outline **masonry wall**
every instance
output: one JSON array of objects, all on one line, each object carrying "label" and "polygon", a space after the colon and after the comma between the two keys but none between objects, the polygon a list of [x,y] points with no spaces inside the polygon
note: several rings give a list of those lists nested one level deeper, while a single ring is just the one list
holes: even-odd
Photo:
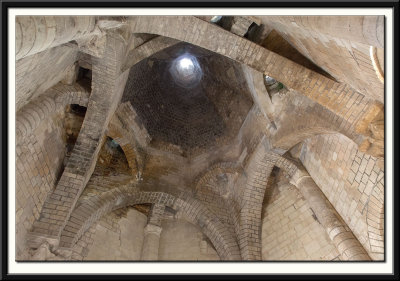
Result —
[{"label": "masonry wall", "polygon": [[318,221],[307,203],[295,186],[288,183],[269,186],[265,197],[262,215],[262,233],[261,237],[262,245],[262,260],[335,260],[339,259],[339,254],[335,247],[328,236],[325,230]]},{"label": "masonry wall", "polygon": [[190,260],[194,261],[201,260],[219,260],[219,257],[215,250],[207,238],[204,236],[199,227],[186,221],[181,219],[175,220],[169,219],[171,220],[164,220],[162,224],[162,230],[160,239],[159,256],[159,260]]},{"label": "masonry wall", "polygon": [[73,65],[77,57],[77,50],[68,46],[61,45],[21,59],[16,62],[16,109],[17,111],[25,104],[62,80]]},{"label": "masonry wall", "polygon": [[333,114],[325,107],[307,98],[295,91],[284,91],[283,89],[282,93],[276,94],[271,98],[274,106],[274,119],[277,129],[276,131],[273,131],[271,139],[273,144],[279,148],[288,149],[310,136],[317,134],[321,134],[333,132],[341,132],[350,138],[357,139],[357,136],[352,129],[344,129],[349,126],[342,125],[348,123],[336,118],[332,118]]},{"label": "masonry wall", "polygon": [[[80,252],[86,261],[97,260],[140,260],[141,252],[144,239],[144,228],[147,222],[147,216],[131,207],[115,210],[101,219],[94,228],[93,232],[90,236],[88,243],[84,243],[86,247]],[[160,240],[159,253],[159,260],[219,260],[219,257],[209,240],[204,236],[199,227],[192,224],[182,219],[175,219],[172,218],[163,220]],[[83,244],[79,241],[78,244]]]},{"label": "masonry wall", "polygon": [[[260,139],[266,134],[278,148],[288,149],[306,138],[301,154],[301,161],[320,188],[374,260],[382,260],[384,252],[383,219],[384,172],[378,159],[359,152],[355,143],[342,134],[310,136],[335,131],[345,126],[350,133],[366,102],[363,96],[348,88],[343,95],[346,102],[338,103],[340,90],[319,104],[292,92],[271,99],[276,110],[273,126],[278,128],[275,135],[267,135],[263,113],[247,99],[240,100],[234,91],[230,92],[227,88],[233,82],[238,94],[248,95],[245,80],[232,61],[210,61],[210,68],[226,70],[214,85],[207,84],[208,98],[216,100],[218,114],[228,123],[229,138],[212,139],[219,148],[194,151],[186,158],[177,155],[169,156],[148,147],[144,177],[143,190],[167,191],[176,196],[183,189],[191,187],[193,178],[214,163],[233,161],[246,170],[234,185],[229,181],[230,192],[220,185],[219,195],[211,184],[199,192],[197,198],[208,208],[207,213],[196,202],[188,204],[189,216],[201,226],[206,223],[208,232],[214,235],[224,223],[228,231],[223,232],[225,240],[232,242],[235,233],[244,259],[258,259],[260,221],[262,194],[273,164],[264,158],[264,148],[257,149]],[[58,113],[48,117],[16,144],[16,242],[17,258],[25,249],[25,237],[35,220],[40,220],[38,228],[53,222],[48,219],[49,212],[61,225],[68,216],[62,204],[53,205],[40,215],[45,200],[56,185],[60,185],[59,194],[63,194],[64,187],[58,182],[67,161],[66,155],[64,113]],[[338,254],[310,208],[293,185],[281,184],[272,189],[262,214],[262,258],[266,260],[333,260],[338,258]],[[285,24],[281,22],[273,25],[293,46],[340,81],[347,83],[369,98],[383,101],[383,84],[379,82],[369,59],[369,45],[358,43]],[[74,247],[72,259],[99,260],[139,260],[147,216],[131,208],[122,208],[107,215],[83,234]],[[209,28],[216,34],[221,31],[222,36],[213,42],[227,41],[227,50],[192,31],[174,38],[194,37],[184,40],[193,43],[205,41],[200,45],[250,65],[263,72],[276,74],[295,88],[313,90],[311,96],[320,94],[320,83],[330,92],[331,82],[309,73],[305,81],[298,80],[304,70],[260,48],[221,30],[199,25],[204,33]],[[66,45],[61,45],[16,61],[16,111],[63,79],[74,66],[78,50]],[[219,260],[219,256],[199,227],[180,219],[168,219],[163,222],[159,254],[161,260]],[[111,155],[99,151],[98,164],[93,174],[95,162],[86,163],[86,156],[75,149],[76,162],[87,168],[90,177],[81,182],[77,193],[83,190],[77,206],[104,192],[134,181],[122,152]],[[117,95],[122,89],[126,76],[120,77],[122,82],[112,79],[107,91],[100,87],[88,108],[91,113],[82,134],[84,152],[101,145],[104,134],[100,121],[106,124],[111,117],[110,101],[103,98]],[[119,70],[119,59],[116,55],[117,66],[111,71],[109,65],[115,63],[113,59],[99,66],[93,65],[93,77],[103,82],[104,69],[111,72]],[[26,110],[28,124],[37,117],[43,118],[41,109]],[[154,25],[155,33],[171,35],[170,31],[157,31],[161,25],[149,18],[149,26]],[[338,116],[354,120],[342,122],[325,108],[335,109],[340,108]],[[185,21],[165,25],[174,32],[179,30],[176,26]],[[110,109],[106,119],[95,107]],[[93,139],[90,128],[102,128]],[[158,148],[175,153],[179,146],[168,149],[160,145]],[[234,49],[230,47],[232,38],[239,41]],[[202,119],[193,120],[193,126],[202,125]],[[149,32],[150,28],[139,26],[137,30]],[[201,112],[201,102],[197,109],[190,107],[191,111]],[[73,182],[66,172],[65,183]],[[220,203],[226,198],[235,204]],[[186,206],[184,201],[180,199],[178,206]],[[226,141],[234,138],[233,143],[224,145]],[[186,23],[197,22],[188,17]],[[182,114],[183,121],[187,122],[187,115]],[[147,22],[139,21],[140,25],[146,26]],[[122,47],[114,52],[122,54]],[[57,227],[52,234],[62,230]],[[151,93],[155,84],[150,83]],[[86,139],[94,143],[86,145]],[[47,225],[44,234],[49,234]],[[84,139],[86,132],[90,137]],[[233,107],[236,103],[242,106]]]},{"label": "masonry wall", "polygon": [[34,220],[38,218],[44,201],[48,195],[49,191],[53,189],[62,171],[64,157],[66,147],[64,139],[65,135],[63,121],[63,114],[51,116],[43,120],[37,128],[29,135],[22,139],[17,139],[16,150],[16,242],[16,247],[17,257],[21,254],[25,247],[25,235],[30,229]]},{"label": "masonry wall", "polygon": [[107,260],[111,261],[116,260],[140,260],[141,253],[144,236],[143,229],[147,222],[147,216],[132,208],[123,208],[126,210],[117,210],[102,218],[98,223],[95,229],[95,233],[93,236],[93,244],[89,246],[89,250],[87,255],[83,260]]},{"label": "masonry wall", "polygon": [[[287,17],[272,18],[263,18],[268,25],[272,27],[300,52],[324,70],[333,76],[339,81],[347,83],[355,89],[370,98],[383,102],[384,96],[383,85],[378,78],[373,67],[369,52],[370,46],[367,44],[347,39],[350,37],[345,30],[339,30],[340,27],[344,27],[347,19],[341,19],[342,25],[336,26],[332,22],[330,28],[338,30],[329,34],[323,33],[312,28],[312,23],[315,17],[305,17],[301,18]],[[339,38],[333,35],[335,32],[345,38]],[[357,27],[363,29],[363,23],[357,25]],[[370,30],[371,34],[376,30]],[[364,28],[365,31],[369,28]]]},{"label": "masonry wall", "polygon": [[356,236],[367,251],[373,260],[382,260],[384,251],[384,207],[383,203],[384,199],[384,172],[376,158],[358,151],[357,146],[350,140],[341,134],[318,135],[306,140],[302,149],[301,158],[303,164],[314,180]]}]

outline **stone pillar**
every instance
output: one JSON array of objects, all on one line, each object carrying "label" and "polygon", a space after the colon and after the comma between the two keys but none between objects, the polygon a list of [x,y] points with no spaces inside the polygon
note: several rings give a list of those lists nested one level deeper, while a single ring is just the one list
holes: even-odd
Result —
[{"label": "stone pillar", "polygon": [[144,239],[142,248],[141,259],[142,260],[154,261],[159,259],[158,258],[159,242],[162,229],[160,226],[158,226],[151,224],[147,224],[145,228],[144,229]]},{"label": "stone pillar", "polygon": [[307,172],[299,169],[293,176],[290,182],[295,185],[299,190],[308,203],[315,214],[318,220],[327,232],[330,238],[340,254],[343,260],[358,260],[366,261],[371,260],[368,254],[359,241],[348,227],[317,185]]},{"label": "stone pillar", "polygon": [[144,238],[141,255],[141,260],[154,261],[158,260],[159,242],[162,229],[161,226],[162,217],[165,209],[165,205],[160,204],[156,203],[152,207],[148,216],[148,222],[144,230]]}]

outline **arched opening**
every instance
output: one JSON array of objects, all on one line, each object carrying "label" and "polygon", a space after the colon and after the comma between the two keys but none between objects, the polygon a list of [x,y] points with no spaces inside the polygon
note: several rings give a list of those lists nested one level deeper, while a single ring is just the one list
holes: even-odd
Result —
[{"label": "arched opening", "polygon": [[110,137],[106,136],[105,140],[101,149],[99,153],[97,164],[98,168],[104,172],[107,176],[107,174],[119,171],[120,172],[125,173],[129,171],[129,163],[123,149],[117,141],[117,140]]},{"label": "arched opening", "polygon": [[66,106],[65,112],[65,116],[64,125],[66,135],[67,157],[69,157],[77,139],[85,117],[87,109],[87,107],[76,104],[71,104]]},{"label": "arched opening", "polygon": [[[182,198],[177,198],[167,193],[161,192],[148,192],[140,191],[129,186],[123,186],[103,193],[99,196],[92,197],[83,204],[79,204],[77,208],[73,211],[69,220],[61,235],[60,243],[60,247],[72,249],[89,228],[103,216],[115,210],[129,206],[147,203],[157,203],[164,202],[165,206],[179,210],[185,219],[194,224],[200,226],[203,232],[212,242],[222,260],[235,260],[240,259],[240,255],[238,247],[233,236],[226,231],[222,223],[216,218],[210,219],[214,216],[199,202],[192,199],[188,201]],[[80,217],[79,223],[77,223],[76,217]],[[178,200],[180,203],[173,203]],[[91,207],[96,205],[96,208]],[[194,212],[195,208],[198,211]]]}]

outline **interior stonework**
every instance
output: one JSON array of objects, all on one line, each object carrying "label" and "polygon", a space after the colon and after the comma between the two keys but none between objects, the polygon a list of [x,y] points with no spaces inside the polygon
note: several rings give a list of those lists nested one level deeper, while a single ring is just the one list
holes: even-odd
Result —
[{"label": "interior stonework", "polygon": [[16,261],[67,261],[306,261],[384,261],[384,185],[384,16],[225,16],[16,16]]}]

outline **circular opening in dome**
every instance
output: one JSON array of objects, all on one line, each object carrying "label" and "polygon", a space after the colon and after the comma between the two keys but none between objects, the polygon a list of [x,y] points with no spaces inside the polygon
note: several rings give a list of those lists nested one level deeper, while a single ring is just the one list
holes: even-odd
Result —
[{"label": "circular opening in dome", "polygon": [[182,87],[187,88],[192,88],[196,86],[200,81],[202,77],[202,71],[200,65],[197,60],[196,57],[187,53],[180,56],[174,60],[170,68],[170,72],[176,84]]},{"label": "circular opening in dome", "polygon": [[179,60],[179,67],[181,71],[188,72],[193,72],[194,66],[192,60],[186,57],[184,57]]}]

